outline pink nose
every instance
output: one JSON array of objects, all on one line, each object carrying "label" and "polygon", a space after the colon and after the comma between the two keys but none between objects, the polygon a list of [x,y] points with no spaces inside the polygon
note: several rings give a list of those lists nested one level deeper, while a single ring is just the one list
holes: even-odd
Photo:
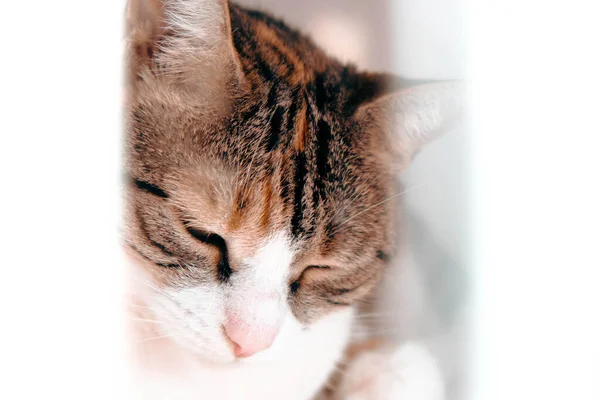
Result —
[{"label": "pink nose", "polygon": [[224,325],[224,329],[227,336],[234,344],[234,356],[241,358],[248,357],[262,350],[269,348],[277,335],[279,328],[274,326],[258,325],[250,325],[234,314],[227,317]]}]

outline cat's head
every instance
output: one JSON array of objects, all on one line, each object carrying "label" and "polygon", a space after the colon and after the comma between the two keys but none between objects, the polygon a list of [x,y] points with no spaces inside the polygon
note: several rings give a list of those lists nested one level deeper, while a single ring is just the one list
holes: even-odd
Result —
[{"label": "cat's head", "polygon": [[282,335],[297,335],[363,299],[378,281],[393,250],[394,179],[423,145],[447,128],[458,111],[455,84],[435,84],[402,89],[399,82],[386,75],[361,73],[328,57],[304,37],[263,14],[247,11],[219,0],[135,0],[128,10],[127,90],[125,156],[128,179],[125,242],[134,255],[147,291],[142,296],[165,334],[202,357],[227,362],[267,348]]}]

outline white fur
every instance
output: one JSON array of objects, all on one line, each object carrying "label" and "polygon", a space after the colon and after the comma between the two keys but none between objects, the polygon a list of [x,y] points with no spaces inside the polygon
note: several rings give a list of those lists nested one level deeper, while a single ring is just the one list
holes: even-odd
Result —
[{"label": "white fur", "polygon": [[[328,315],[316,323],[306,326],[295,319],[286,301],[287,286],[294,250],[285,232],[278,232],[269,237],[252,256],[244,260],[240,269],[232,275],[231,285],[207,284],[194,287],[162,289],[154,286],[144,295],[146,305],[151,308],[156,323],[148,341],[139,342],[139,352],[144,355],[138,362],[136,373],[140,399],[151,400],[167,399],[178,400],[194,400],[198,399],[253,400],[309,400],[321,389],[341,358],[350,336],[354,321],[352,308]],[[438,366],[425,347],[415,343],[408,343],[394,350],[375,351],[362,354],[350,365],[340,388],[343,399],[356,400],[368,399],[381,400],[403,399],[410,400],[444,400],[444,383]],[[245,359],[236,361],[222,328],[227,307],[240,307],[242,311],[251,313],[261,323],[278,322],[280,330],[271,347]],[[272,302],[275,295],[277,307],[263,307],[262,301]]]},{"label": "white fur", "polygon": [[[173,77],[193,71],[195,67],[212,65],[216,69],[224,67],[223,60],[229,59],[222,56],[226,53],[228,36],[224,34],[228,21],[226,11],[224,7],[225,2],[210,0],[165,0],[165,22],[169,30],[175,33],[164,37],[160,44],[161,48],[156,60],[167,68],[162,72]],[[208,88],[207,82],[200,79],[197,73],[192,73],[192,82],[202,82],[203,87]]]},{"label": "white fur", "polygon": [[[244,260],[231,278],[229,285],[214,283],[185,288],[153,289],[144,298],[157,321],[155,336],[168,336],[162,339],[141,342],[142,353],[149,354],[140,365],[139,386],[143,399],[266,399],[310,399],[323,385],[341,356],[348,342],[353,318],[353,310],[349,308],[343,311],[331,314],[313,324],[306,326],[296,321],[286,300],[291,263],[294,253],[291,241],[284,232],[277,232],[268,238],[253,255]],[[230,344],[224,335],[222,327],[227,309],[232,307],[256,323],[275,323],[281,328],[271,347],[245,359],[235,361]]]},{"label": "white fur", "polygon": [[284,319],[292,317],[287,302],[290,267],[294,254],[292,246],[292,241],[285,232],[281,231],[268,237],[254,255],[243,260],[237,271],[230,277],[231,287],[226,292],[226,306],[229,314],[233,314],[242,319],[257,335],[269,335],[269,332],[277,332]]},{"label": "white fur", "polygon": [[[146,364],[139,372],[137,386],[140,390],[140,398],[148,400],[168,399],[173,400],[212,399],[235,400],[247,399],[252,400],[308,400],[319,390],[340,358],[349,336],[353,310],[348,309],[328,316],[306,330],[302,330],[293,319],[286,320],[279,335],[271,348],[264,353],[260,353],[240,363],[230,364],[210,364],[193,357],[189,352],[179,351],[171,347],[153,359],[151,364]],[[267,352],[278,355],[275,357],[264,357]]]},{"label": "white fur", "polygon": [[292,245],[292,241],[284,231],[273,234],[269,237],[258,250],[254,256],[243,260],[244,278],[252,281],[253,285],[257,285],[261,290],[270,291],[276,291],[281,294],[282,286],[286,282],[289,276],[289,268],[295,253]]},{"label": "white fur", "polygon": [[368,352],[361,355],[350,365],[340,389],[339,398],[346,400],[444,400],[444,382],[439,368],[435,360],[425,346],[415,342],[408,342],[394,350]]},{"label": "white fur", "polygon": [[177,33],[176,37],[169,40],[177,40],[177,42],[171,42],[177,50],[192,53],[196,50],[203,48],[208,49],[214,48],[220,43],[223,38],[221,27],[226,23],[226,16],[222,2],[213,0],[166,0],[165,5],[166,21],[169,28]]}]

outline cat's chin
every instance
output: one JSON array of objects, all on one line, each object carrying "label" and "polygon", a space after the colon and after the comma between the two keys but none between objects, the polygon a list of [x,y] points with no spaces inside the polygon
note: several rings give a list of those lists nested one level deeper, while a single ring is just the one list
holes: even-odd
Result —
[{"label": "cat's chin", "polygon": [[278,358],[270,349],[260,352],[248,357],[240,358],[230,355],[220,355],[212,354],[184,347],[180,350],[187,353],[189,357],[193,359],[198,363],[211,368],[236,368],[251,365],[265,365],[276,361]]},{"label": "cat's chin", "polygon": [[198,351],[189,350],[193,357],[199,362],[205,365],[217,368],[220,367],[239,367],[247,365],[258,365],[271,363],[281,358],[278,353],[270,349],[268,349],[248,357],[239,358],[232,355],[221,355],[209,354]]},{"label": "cat's chin", "polygon": [[238,363],[236,358],[232,352],[227,352],[225,348],[220,352],[214,351],[209,349],[207,350],[205,345],[199,344],[195,345],[192,341],[187,342],[173,341],[173,347],[176,347],[178,352],[192,361],[208,366],[215,367],[215,368],[234,365]]},{"label": "cat's chin", "polygon": [[239,363],[237,359],[233,356],[230,358],[226,357],[220,358],[200,353],[192,353],[189,355],[199,363],[205,366],[213,368],[221,368],[235,365]]}]

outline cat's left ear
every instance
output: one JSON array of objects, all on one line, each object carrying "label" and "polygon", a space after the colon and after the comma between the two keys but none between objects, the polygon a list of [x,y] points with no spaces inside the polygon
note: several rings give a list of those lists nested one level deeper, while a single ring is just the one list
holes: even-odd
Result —
[{"label": "cat's left ear", "polygon": [[362,104],[355,113],[355,118],[361,128],[374,137],[379,149],[391,157],[390,163],[402,172],[411,162],[415,154],[427,144],[447,132],[457,127],[463,119],[465,106],[464,85],[460,80],[447,82],[403,84],[401,88],[380,96],[375,96],[370,100]]}]

